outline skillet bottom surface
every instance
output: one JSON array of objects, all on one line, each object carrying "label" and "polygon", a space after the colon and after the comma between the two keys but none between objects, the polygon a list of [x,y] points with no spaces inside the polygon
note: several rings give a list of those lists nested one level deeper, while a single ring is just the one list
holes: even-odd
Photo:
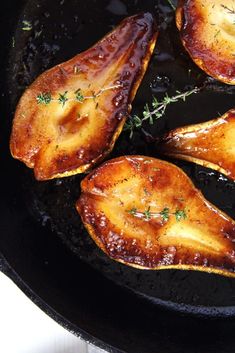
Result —
[{"label": "skillet bottom surface", "polygon": [[[174,22],[174,12],[166,1],[138,0],[123,1],[117,0],[92,1],[86,2],[77,0],[48,2],[49,1],[28,1],[19,17],[13,39],[14,44],[9,54],[8,88],[12,113],[23,90],[44,70],[70,58],[90,46],[116,25],[122,18],[140,11],[151,11],[156,15],[160,28],[160,36],[149,68],[133,105],[133,111],[137,113],[142,111],[146,102],[151,102],[153,94],[159,98],[163,97],[166,92],[173,96],[177,90],[187,90],[195,86],[204,87],[201,92],[188,98],[185,103],[176,103],[169,107],[165,118],[155,124],[151,131],[152,136],[157,137],[175,127],[204,121],[222,114],[234,105],[235,89],[215,81],[207,76],[196,67],[182,48]],[[105,277],[143,297],[143,299],[152,303],[180,311],[208,316],[228,316],[235,315],[235,280],[214,275],[196,272],[170,270],[166,271],[144,271],[130,268],[112,261],[98,249],[85,230],[74,206],[80,192],[80,181],[85,177],[83,175],[41,183],[34,180],[32,171],[16,162],[18,167],[24,203],[31,215],[43,229],[47,229],[56,241],[58,237],[66,247],[83,261]],[[233,217],[235,208],[235,184],[216,172],[184,162],[173,161],[187,173],[209,201]],[[147,125],[144,131],[138,132],[130,140],[127,133],[122,133],[110,158],[127,154],[139,154],[157,157],[154,146],[149,137],[150,130]],[[22,30],[25,19],[30,22],[32,28],[28,31]],[[11,119],[8,120],[8,131],[10,131]]]}]

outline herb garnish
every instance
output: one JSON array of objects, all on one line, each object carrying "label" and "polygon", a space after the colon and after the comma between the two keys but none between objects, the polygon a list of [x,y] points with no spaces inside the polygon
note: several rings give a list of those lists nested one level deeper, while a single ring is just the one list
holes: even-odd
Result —
[{"label": "herb garnish", "polygon": [[150,206],[149,205],[148,209],[143,212],[144,216],[146,220],[150,220],[151,218]]},{"label": "herb garnish", "polygon": [[219,30],[221,29],[217,30],[214,36],[214,38],[215,40],[220,33],[221,31]]},{"label": "herb garnish", "polygon": [[162,101],[158,101],[156,97],[153,98],[152,105],[153,110],[150,110],[150,108],[148,104],[145,105],[142,118],[137,115],[131,116],[130,116],[128,121],[126,123],[124,129],[126,131],[130,131],[130,138],[132,138],[135,129],[143,128],[142,127],[144,122],[147,121],[151,125],[153,125],[155,121],[163,117],[165,113],[167,106],[172,103],[175,103],[181,100],[185,101],[187,97],[193,94],[198,92],[200,90],[197,88],[192,89],[192,90],[181,93],[182,92],[176,92],[179,93],[175,96],[170,97],[166,94]]},{"label": "herb garnish", "polygon": [[178,209],[174,212],[170,212],[170,209],[166,207],[161,211],[159,212],[151,212],[151,208],[150,205],[147,209],[142,212],[138,211],[135,207],[129,210],[127,210],[127,213],[137,218],[143,218],[147,220],[150,220],[154,218],[162,218],[163,221],[166,222],[170,219],[170,216],[175,216],[176,221],[179,221],[184,220],[187,218],[187,214],[185,209],[180,210]]},{"label": "herb garnish", "polygon": [[225,11],[226,9],[228,13],[234,15],[235,13],[235,9],[232,9],[227,6],[223,4],[221,4],[221,7],[225,9]]},{"label": "herb garnish", "polygon": [[22,30],[26,31],[30,31],[32,29],[32,25],[30,21],[24,20],[22,22],[23,25]]},{"label": "herb garnish", "polygon": [[76,96],[75,97],[78,102],[83,102],[84,101],[84,97],[80,88],[76,91],[75,92]]},{"label": "herb garnish", "polygon": [[59,104],[63,105],[62,106],[63,108],[68,100],[67,96],[68,92],[69,91],[65,91],[63,94],[59,93],[59,99],[58,97]]},{"label": "herb garnish", "polygon": [[161,218],[162,216],[163,221],[165,221],[165,222],[169,220],[169,212],[170,212],[169,208],[165,208],[160,212]]},{"label": "herb garnish", "polygon": [[37,96],[36,100],[37,99],[38,104],[42,104],[47,105],[51,102],[52,98],[50,92],[43,92],[45,93],[41,93]]},{"label": "herb garnish", "polygon": [[179,221],[183,219],[186,219],[187,217],[185,210],[177,210],[174,214],[176,218],[177,221]]},{"label": "herb garnish", "polygon": [[126,212],[132,215],[135,216],[135,215],[137,212],[137,208],[133,208],[129,210]]},{"label": "herb garnish", "polygon": [[81,70],[78,65],[75,65],[74,68],[74,74],[77,74],[81,72]]},{"label": "herb garnish", "polygon": [[[94,100],[100,96],[103,92],[110,90],[116,89],[121,87],[121,85],[113,85],[115,86],[106,87],[101,89],[97,92],[92,92],[92,96],[84,96],[83,92],[82,92],[81,88],[78,88],[74,93],[74,98],[68,98],[68,96],[69,92],[67,91],[58,94],[58,98],[52,98],[52,96],[51,92],[42,92],[37,95],[36,99],[38,104],[42,104],[47,105],[53,101],[56,101],[64,107],[67,102],[70,101],[76,101],[82,104],[84,100],[90,99],[94,99]],[[98,108],[98,104],[96,102],[96,109]]]},{"label": "herb garnish", "polygon": [[172,0],[167,0],[169,4],[174,11],[176,10],[176,6],[174,5]]}]

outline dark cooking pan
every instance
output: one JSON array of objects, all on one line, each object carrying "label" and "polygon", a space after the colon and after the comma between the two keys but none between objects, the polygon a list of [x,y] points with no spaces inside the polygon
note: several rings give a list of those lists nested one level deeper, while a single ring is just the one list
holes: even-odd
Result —
[{"label": "dark cooking pan", "polygon": [[[127,132],[121,135],[110,158],[126,154],[138,154],[156,156],[153,140],[171,128],[214,118],[235,105],[235,89],[210,79],[193,64],[181,46],[175,26],[172,8],[167,1],[137,0],[124,1],[118,0],[92,0],[86,1],[74,0],[8,1],[1,4],[1,67],[1,103],[0,156],[1,160],[0,187],[0,267],[32,300],[57,321],[76,334],[112,352],[156,353],[235,352],[235,280],[205,273],[185,271],[143,271],[127,267],[111,260],[97,248],[84,229],[73,205],[80,194],[80,182],[85,175],[46,182],[36,182],[31,171],[10,157],[8,143],[14,109],[23,90],[44,70],[75,55],[88,47],[106,33],[125,16],[147,10],[154,14],[160,27],[160,38],[147,73],[133,105],[136,112],[140,112],[144,105],[154,94],[160,98],[167,92],[170,96],[177,90],[185,90],[197,85],[205,88],[200,93],[189,97],[186,102],[173,105],[168,109],[166,117],[157,123],[150,131],[147,126],[130,140]],[[210,201],[230,215],[234,217],[235,203],[235,184],[224,177],[207,169],[184,162],[173,161],[183,168]]]}]

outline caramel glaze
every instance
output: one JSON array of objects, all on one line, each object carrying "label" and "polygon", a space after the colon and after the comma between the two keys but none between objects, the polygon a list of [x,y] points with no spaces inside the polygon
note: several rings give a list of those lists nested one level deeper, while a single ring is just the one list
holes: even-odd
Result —
[{"label": "caramel glaze", "polygon": [[177,26],[180,31],[181,39],[184,46],[196,64],[209,75],[225,83],[235,85],[235,39],[234,16],[232,12],[234,9],[234,4],[233,0],[180,0],[176,13],[176,22]]},{"label": "caramel glaze", "polygon": [[202,123],[178,128],[165,135],[161,141],[156,147],[157,151],[174,158],[190,161],[203,166],[213,169],[222,173],[235,181],[235,110],[230,110],[221,117]]},{"label": "caramel glaze", "polygon": [[[56,66],[40,75],[24,93],[17,107],[13,123],[10,145],[11,152],[14,157],[22,161],[30,168],[34,168],[35,176],[38,180],[44,180],[68,176],[83,172],[105,157],[112,149],[123,127],[127,116],[130,112],[132,102],[146,70],[157,39],[156,25],[152,15],[148,13],[142,13],[123,20],[120,25],[91,48],[68,61]],[[51,92],[53,100],[47,105],[37,103],[37,96],[41,93]],[[67,92],[68,101],[63,105],[58,102],[59,93]],[[81,102],[75,100],[75,92],[80,89],[84,97],[90,97]]]},{"label": "caramel glaze", "polygon": [[[105,163],[90,174],[81,183],[82,193],[76,205],[78,211],[89,233],[98,246],[111,258],[124,264],[142,269],[164,269],[168,268],[204,271],[227,276],[235,277],[235,222],[225,214],[207,201],[182,170],[167,162],[143,156],[124,156]],[[174,214],[175,210],[184,210],[187,217],[177,221]],[[169,219],[165,220],[157,215],[165,208],[169,208]],[[147,209],[150,213],[150,218],[143,215]],[[134,209],[138,212],[134,215],[129,211]]]}]

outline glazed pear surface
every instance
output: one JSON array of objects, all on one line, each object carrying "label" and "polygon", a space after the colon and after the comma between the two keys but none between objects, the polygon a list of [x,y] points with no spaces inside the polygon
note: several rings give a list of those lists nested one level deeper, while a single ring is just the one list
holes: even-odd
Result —
[{"label": "glazed pear surface", "polygon": [[234,24],[235,20],[235,5],[234,0],[180,0],[176,13],[176,20],[177,26],[180,31],[182,42],[184,46],[196,64],[203,70],[211,76],[225,83],[235,85],[235,28]]},{"label": "glazed pear surface", "polygon": [[25,92],[20,100],[14,118],[10,146],[12,155],[26,164],[29,168],[34,168],[35,176],[38,180],[44,180],[67,176],[84,172],[106,156],[112,149],[116,140],[121,132],[127,116],[130,112],[132,102],[146,70],[157,39],[157,34],[154,19],[150,13],[143,13],[123,20],[120,25],[91,48],[68,61],[56,66],[40,75]]},{"label": "glazed pear surface", "polygon": [[89,233],[99,247],[110,257],[127,265],[143,269],[168,269],[166,268],[197,270],[229,276],[235,276],[235,222],[225,214],[209,203],[195,187],[183,171],[171,164],[160,160],[141,156],[124,156],[107,162],[95,170],[84,179],[81,185],[82,193],[77,203],[77,209]]},{"label": "glazed pear surface", "polygon": [[231,110],[222,116],[216,119],[204,123],[178,128],[166,134],[157,149],[169,156],[193,162],[200,165],[216,170],[235,180],[235,110]]}]

